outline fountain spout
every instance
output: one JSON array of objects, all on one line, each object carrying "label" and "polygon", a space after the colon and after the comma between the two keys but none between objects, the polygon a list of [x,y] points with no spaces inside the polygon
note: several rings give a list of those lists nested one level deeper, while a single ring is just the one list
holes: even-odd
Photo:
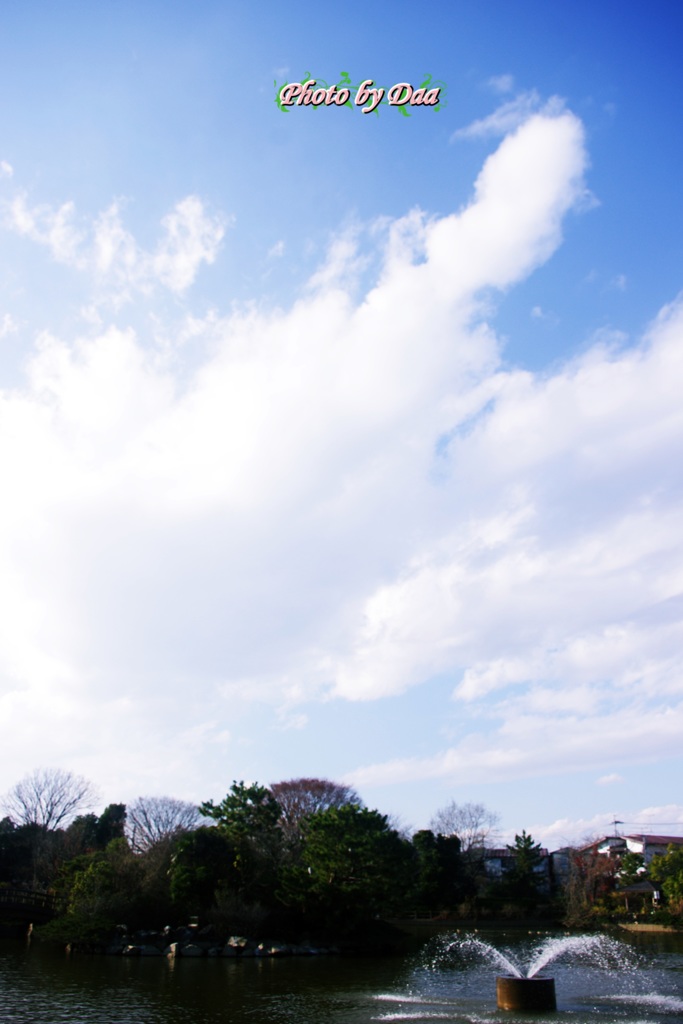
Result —
[{"label": "fountain spout", "polygon": [[499,1009],[519,1011],[553,1011],[557,1009],[554,979],[538,977],[526,978],[499,976],[496,980],[497,1004]]}]

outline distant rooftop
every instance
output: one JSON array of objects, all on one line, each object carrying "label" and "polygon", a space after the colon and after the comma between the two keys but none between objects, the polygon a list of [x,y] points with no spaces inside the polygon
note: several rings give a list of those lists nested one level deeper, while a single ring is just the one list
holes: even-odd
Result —
[{"label": "distant rooftop", "polygon": [[683,844],[683,836],[666,836],[640,833],[642,834],[630,834],[622,838],[626,839],[630,839],[634,840],[645,841],[651,844],[661,845],[678,844]]}]

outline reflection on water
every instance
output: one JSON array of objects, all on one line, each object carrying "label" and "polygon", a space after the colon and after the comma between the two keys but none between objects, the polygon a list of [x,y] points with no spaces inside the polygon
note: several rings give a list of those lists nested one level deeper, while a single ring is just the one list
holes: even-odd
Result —
[{"label": "reflection on water", "polygon": [[[221,959],[172,961],[139,958],[71,957],[35,944],[30,950],[19,943],[0,942],[0,1020],[5,1024],[178,1024],[368,1024],[372,1021],[416,1021],[447,1020],[462,1024],[516,1024],[518,1015],[496,1010],[494,972],[489,964],[467,964],[441,956],[446,941],[427,944],[419,954],[403,959],[298,958],[239,962]],[[617,971],[596,965],[557,962],[554,966],[559,1012],[534,1015],[533,1021],[575,1024],[671,1024],[683,1020],[683,936],[654,937],[652,941],[623,941],[632,951],[629,970]],[[537,942],[508,936],[484,936],[524,962]]]}]

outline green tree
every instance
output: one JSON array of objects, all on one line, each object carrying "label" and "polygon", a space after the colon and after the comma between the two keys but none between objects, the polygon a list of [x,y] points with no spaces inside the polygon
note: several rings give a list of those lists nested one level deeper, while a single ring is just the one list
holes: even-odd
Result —
[{"label": "green tree", "polygon": [[258,784],[246,785],[243,781],[239,782],[234,781],[227,796],[217,805],[210,801],[206,801],[200,805],[200,813],[215,820],[223,832],[234,838],[252,837],[273,831],[280,816],[280,807],[269,789]]},{"label": "green tree", "polygon": [[667,853],[663,855],[658,855],[653,858],[649,867],[649,875],[652,882],[660,885],[662,891],[669,902],[677,909],[683,910],[683,847],[671,843],[667,849]]},{"label": "green tree", "polygon": [[79,811],[93,804],[96,798],[96,789],[88,780],[64,770],[43,768],[34,771],[23,778],[7,793],[2,801],[12,820],[25,828],[24,836],[32,841],[31,860],[32,875],[31,882],[34,886],[50,884],[62,860],[63,830],[68,823],[72,821]]},{"label": "green tree", "polygon": [[15,882],[30,883],[34,873],[34,851],[36,844],[36,837],[34,833],[39,830],[38,826],[29,825],[17,826],[8,816],[0,820],[0,881],[7,883]]},{"label": "green tree", "polygon": [[96,837],[98,846],[104,850],[112,840],[124,838],[127,809],[125,803],[113,803],[108,805],[98,819],[97,824]]},{"label": "green tree", "polygon": [[99,848],[97,832],[98,818],[96,814],[91,813],[84,815],[80,815],[74,819],[64,831],[63,836],[63,851],[65,860]]},{"label": "green tree", "polygon": [[116,925],[124,924],[131,928],[160,923],[155,920],[157,908],[146,898],[143,866],[140,859],[131,852],[125,839],[119,838],[110,842],[106,849],[79,855],[62,864],[55,880],[54,887],[61,910],[59,916],[41,929],[42,936],[62,942],[97,943],[104,941]]},{"label": "green tree", "polygon": [[235,890],[239,887],[240,881],[237,858],[238,852],[228,835],[217,827],[203,826],[176,839],[170,870],[170,892],[174,903],[186,913],[198,914],[213,906],[217,890],[224,888]]},{"label": "green tree", "polygon": [[512,868],[504,879],[500,888],[503,893],[512,897],[529,900],[538,896],[538,875],[536,869],[542,862],[541,844],[534,842],[533,838],[524,831],[520,835],[516,833],[514,845],[508,845],[507,849],[514,855],[514,863]]},{"label": "green tree", "polygon": [[414,856],[411,846],[388,823],[387,818],[376,811],[352,805],[333,807],[309,817],[303,824],[304,841],[299,862],[287,868],[282,889],[283,900],[323,923],[340,928],[351,927],[362,919],[374,917],[380,910],[404,903],[409,890]]},{"label": "green tree", "polygon": [[218,828],[231,844],[234,850],[234,864],[236,875],[235,891],[247,901],[272,904],[275,898],[282,858],[282,834],[278,826],[280,807],[269,789],[257,784],[247,785],[243,782],[233,782],[230,791],[218,806],[210,801],[200,804],[200,813],[215,820]]},{"label": "green tree", "polygon": [[89,851],[98,850],[104,850],[112,840],[123,838],[126,813],[126,804],[110,804],[99,817],[92,813],[77,816],[63,832],[62,851],[64,858],[70,858]]},{"label": "green tree", "polygon": [[643,880],[645,876],[645,864],[643,855],[629,851],[620,858],[618,872],[617,876],[620,888],[622,888]]},{"label": "green tree", "polygon": [[68,896],[68,911],[85,916],[107,916],[114,924],[117,920],[126,921],[141,889],[142,875],[140,862],[131,852],[125,839],[113,840],[104,852],[94,854],[79,861],[74,872]]},{"label": "green tree", "polygon": [[413,836],[412,843],[415,854],[413,900],[417,908],[436,910],[452,908],[463,898],[464,875],[460,841],[457,836],[436,835],[430,830],[421,830]]}]

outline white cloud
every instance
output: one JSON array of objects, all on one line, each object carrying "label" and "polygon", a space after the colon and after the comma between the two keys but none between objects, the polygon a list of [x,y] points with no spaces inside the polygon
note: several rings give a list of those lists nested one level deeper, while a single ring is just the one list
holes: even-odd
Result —
[{"label": "white cloud", "polygon": [[[559,819],[551,823],[533,823],[527,830],[535,839],[551,850],[568,845],[579,845],[600,837],[614,834],[614,811],[599,813],[589,818],[570,819],[566,818]],[[639,809],[628,809],[618,816],[625,820],[618,822],[619,834],[658,834],[679,835],[683,834],[683,805],[670,804],[664,806]]]},{"label": "white cloud", "polygon": [[73,202],[65,202],[56,210],[44,204],[29,208],[26,194],[19,192],[12,201],[4,204],[5,226],[48,248],[56,261],[81,268],[85,266],[84,258],[80,252],[84,237],[83,233],[74,226],[75,208]]},{"label": "white cloud", "polygon": [[[494,138],[501,137],[513,131],[528,120],[533,115],[541,109],[542,102],[539,94],[534,90],[522,92],[499,106],[493,113],[484,118],[476,120],[469,125],[456,131],[451,137],[451,141],[476,138]],[[543,105],[543,113],[552,116],[557,115],[563,108],[562,101],[557,97],[553,97]],[[503,78],[504,84],[511,85],[507,80],[507,76]],[[510,90],[500,88],[501,92]]]},{"label": "white cloud", "polygon": [[225,231],[222,221],[206,215],[201,200],[195,196],[188,196],[177,204],[173,210],[162,219],[164,235],[151,261],[154,276],[172,291],[180,293],[187,289],[193,282],[201,263],[213,264]]},{"label": "white cloud", "polygon": [[[581,123],[564,112],[531,115],[485,162],[469,205],[457,214],[431,220],[417,210],[389,226],[379,276],[357,300],[357,267],[365,258],[358,232],[342,234],[308,288],[289,310],[184,318],[152,343],[131,328],[107,326],[96,302],[82,306],[92,333],[70,341],[45,331],[28,365],[25,387],[0,394],[0,468],[6,491],[0,511],[0,610],[10,638],[0,654],[0,694],[9,728],[6,756],[19,769],[32,754],[15,727],[30,712],[48,762],[68,746],[68,728],[50,739],[49,721],[74,722],[87,738],[103,713],[108,716],[103,737],[86,745],[78,771],[99,760],[115,778],[169,770],[163,756],[183,723],[183,749],[191,759],[205,735],[212,750],[243,743],[239,720],[258,701],[280,706],[283,727],[306,728],[294,705],[319,696],[366,700],[395,695],[442,672],[452,676],[457,705],[476,725],[452,751],[359,769],[359,779],[523,777],[583,763],[597,771],[617,763],[625,742],[645,758],[676,746],[683,721],[676,663],[681,637],[680,486],[674,471],[681,442],[681,307],[663,311],[643,345],[629,349],[600,343],[550,376],[503,369],[480,295],[512,286],[548,258],[561,241],[563,219],[582,197],[586,158]],[[154,283],[181,293],[218,251],[224,225],[191,196],[166,216],[157,248],[145,251],[123,225],[118,203],[83,228],[68,203],[55,212],[16,201],[7,214],[13,227],[74,267],[94,266],[94,281],[143,302]],[[120,736],[139,744],[131,764],[120,766]],[[204,342],[203,356],[184,360],[188,339]],[[179,756],[175,770],[186,787],[192,773]]]},{"label": "white cloud", "polygon": [[348,773],[347,780],[358,786],[388,785],[418,780],[446,778],[453,785],[471,784],[526,779],[541,775],[545,777],[564,774],[577,768],[590,769],[625,759],[627,750],[628,760],[651,761],[678,754],[680,730],[683,726],[683,701],[675,705],[649,709],[636,701],[623,709],[611,710],[609,714],[580,715],[516,714],[513,708],[498,708],[499,716],[507,712],[505,723],[492,733],[472,732],[456,746],[433,756],[403,758],[383,763],[365,766]]},{"label": "white cloud", "polygon": [[683,827],[683,806],[671,803],[672,804],[648,806],[629,815],[631,820],[623,824],[636,834],[641,829],[647,832],[663,834],[681,834]]},{"label": "white cloud", "polygon": [[276,259],[280,258],[284,255],[286,246],[284,240],[280,239],[268,250],[268,259]]},{"label": "white cloud", "polygon": [[226,218],[208,215],[200,198],[191,195],[178,202],[161,221],[162,234],[155,250],[148,252],[139,246],[130,232],[124,228],[121,218],[121,203],[115,202],[97,216],[92,225],[77,216],[75,204],[69,200],[56,209],[46,205],[30,206],[26,194],[21,192],[2,206],[5,227],[48,248],[54,260],[84,272],[94,272],[98,286],[105,289],[106,296],[118,302],[129,299],[137,291],[148,292],[154,285],[160,285],[179,295],[191,286],[202,264],[212,264],[216,258],[225,232]]},{"label": "white cloud", "polygon": [[492,90],[498,93],[507,93],[512,91],[514,87],[514,77],[510,74],[503,74],[498,76],[494,76],[489,79],[487,83]]},{"label": "white cloud", "polygon": [[19,325],[11,314],[5,313],[0,321],[0,339],[18,331]]},{"label": "white cloud", "polygon": [[[598,348],[550,377],[536,379],[526,374],[499,375],[493,403],[472,428],[451,441],[450,492],[461,500],[457,528],[421,554],[396,582],[388,583],[368,599],[354,654],[340,664],[338,691],[356,699],[399,692],[432,674],[449,671],[461,680],[454,693],[495,726],[493,734],[471,733],[456,747],[435,756],[368,766],[353,774],[356,785],[436,777],[473,781],[568,770],[572,765],[597,766],[626,756],[649,760],[677,753],[683,693],[678,657],[683,636],[683,545],[680,534],[682,490],[676,467],[683,423],[677,396],[682,374],[683,302],[663,310],[642,345],[620,353]],[[491,507],[506,509],[505,515],[492,516]]]},{"label": "white cloud", "polygon": [[545,311],[539,304],[531,308],[530,315],[533,320],[537,320],[547,324],[548,325],[554,327],[558,326],[559,322],[557,315],[550,311]]},{"label": "white cloud", "polygon": [[114,274],[121,283],[125,283],[135,275],[140,253],[134,238],[122,225],[120,211],[120,204],[116,202],[99,214],[94,225],[93,254],[95,267],[98,275]]},{"label": "white cloud", "polygon": [[604,786],[609,786],[622,783],[624,782],[624,777],[617,773],[610,773],[602,776],[596,780],[597,785]]}]

